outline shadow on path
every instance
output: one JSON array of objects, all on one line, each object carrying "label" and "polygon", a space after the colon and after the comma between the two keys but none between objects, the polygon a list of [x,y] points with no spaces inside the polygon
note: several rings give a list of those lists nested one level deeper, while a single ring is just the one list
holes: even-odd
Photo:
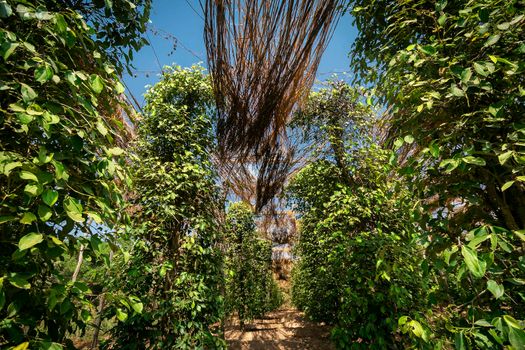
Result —
[{"label": "shadow on path", "polygon": [[261,349],[276,350],[300,349],[331,350],[336,349],[331,343],[329,337],[330,329],[326,326],[307,321],[302,313],[294,309],[286,308],[270,313],[262,319],[257,319],[245,326],[245,331],[241,333],[238,323],[234,323],[226,327],[225,334],[230,349],[235,350],[257,350]]}]

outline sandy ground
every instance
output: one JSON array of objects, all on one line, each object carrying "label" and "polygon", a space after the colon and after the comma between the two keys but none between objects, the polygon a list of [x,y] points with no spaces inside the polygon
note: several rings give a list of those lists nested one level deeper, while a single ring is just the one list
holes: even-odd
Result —
[{"label": "sandy ground", "polygon": [[329,337],[329,327],[307,321],[302,313],[292,308],[285,308],[280,310],[270,313],[263,319],[255,320],[245,326],[245,331],[241,332],[238,324],[234,324],[230,325],[225,328],[225,336],[229,345],[229,349],[236,350],[257,350],[261,349],[274,350],[302,349],[321,350],[331,350],[336,348],[331,343]]}]

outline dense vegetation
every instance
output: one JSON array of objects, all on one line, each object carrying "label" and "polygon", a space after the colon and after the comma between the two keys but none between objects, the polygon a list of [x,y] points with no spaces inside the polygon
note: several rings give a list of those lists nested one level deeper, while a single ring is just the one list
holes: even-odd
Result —
[{"label": "dense vegetation", "polygon": [[[281,306],[283,298],[272,273],[272,241],[262,227],[256,203],[236,202],[218,171],[217,114],[211,81],[202,67],[165,67],[158,83],[148,90],[143,113],[139,114],[127,102],[120,76],[130,67],[134,52],[147,43],[144,38],[151,5],[150,0],[77,1],[55,0],[0,0],[0,319],[0,349],[71,349],[80,347],[79,339],[87,339],[92,348],[123,349],[225,349],[224,324],[234,317],[241,325]],[[344,8],[352,14],[359,33],[349,55],[355,78],[352,84],[334,79],[314,89],[294,114],[287,128],[304,159],[286,182],[284,196],[299,221],[291,283],[291,302],[313,320],[331,324],[333,341],[339,349],[524,349],[525,341],[525,2],[498,0],[350,0]]]},{"label": "dense vegetation", "polygon": [[227,314],[237,314],[242,329],[245,321],[264,316],[268,312],[280,306],[282,299],[278,286],[272,276],[272,247],[270,241],[262,238],[257,234],[255,218],[252,210],[249,205],[243,202],[231,203],[228,212],[225,231],[226,282],[225,293]]},{"label": "dense vegetation", "polygon": [[[19,349],[34,348],[50,349],[75,348],[74,339],[93,335],[93,347],[97,347],[99,327],[109,322],[110,339],[104,342],[106,348],[224,348],[217,325],[225,316],[225,310],[238,310],[224,303],[225,275],[231,273],[223,267],[224,200],[220,195],[210,155],[214,147],[212,97],[208,79],[197,66],[190,69],[167,68],[161,81],[148,92],[143,116],[137,119],[134,111],[121,94],[124,90],[118,74],[129,67],[132,51],[146,42],[142,38],[150,7],[149,1],[80,2],[73,6],[65,1],[21,1],[0,2],[1,30],[1,126],[0,288],[0,347]],[[258,314],[278,306],[273,298],[259,301]],[[262,271],[269,285],[268,243]]]},{"label": "dense vegetation", "polygon": [[[89,296],[91,288],[74,275],[66,275],[58,263],[66,256],[77,256],[81,250],[87,259],[103,259],[107,254],[99,244],[106,234],[92,235],[100,224],[115,233],[126,221],[124,193],[128,177],[121,147],[129,137],[125,124],[125,116],[131,111],[118,97],[123,91],[116,69],[127,61],[118,61],[103,48],[109,46],[116,50],[127,49],[130,45],[139,46],[135,38],[140,37],[145,18],[124,30],[117,44],[112,43],[116,33],[110,32],[97,38],[79,12],[74,11],[61,1],[3,1],[0,5],[1,28],[0,33],[2,63],[0,67],[1,139],[0,154],[1,169],[0,182],[1,203],[0,212],[0,319],[0,343],[2,347],[19,345],[23,349],[29,345],[47,348],[60,344],[69,344],[66,334],[85,329],[90,320],[93,301]],[[108,23],[135,21],[139,11],[148,11],[149,2],[122,3],[118,14],[102,3],[82,11],[105,17]]]},{"label": "dense vegetation", "polygon": [[412,197],[406,185],[395,176],[395,167],[389,163],[389,152],[376,145],[371,137],[373,118],[372,108],[360,102],[361,94],[344,83],[332,82],[325,88],[312,94],[305,108],[295,119],[294,126],[306,130],[304,138],[316,140],[314,145],[323,145],[312,150],[313,161],[296,175],[287,189],[301,216],[301,230],[296,250],[300,258],[293,272],[292,296],[294,303],[315,320],[334,323],[333,335],[337,345],[347,349],[358,337],[367,340],[361,347],[393,348],[391,333],[397,329],[397,321],[403,314],[418,318],[426,299],[425,278],[419,266],[422,259],[422,249],[415,243],[420,232],[411,220]]},{"label": "dense vegetation", "polygon": [[[524,3],[517,1],[364,1],[351,1],[350,7],[360,33],[351,52],[351,66],[356,72],[356,82],[372,87],[376,96],[368,96],[368,102],[376,101],[385,110],[373,133],[374,142],[368,143],[366,133],[353,134],[354,120],[344,124],[345,118],[357,112],[365,118],[366,112],[353,107],[350,114],[342,111],[341,92],[334,88],[313,95],[310,100],[317,109],[305,113],[330,120],[335,113],[344,131],[337,134],[327,121],[322,124],[332,153],[314,162],[295,176],[290,191],[304,217],[297,251],[301,259],[295,270],[294,297],[297,304],[313,318],[334,322],[334,338],[340,348],[406,348],[410,346],[418,348],[497,348],[522,349],[525,345],[523,288],[525,284],[523,191],[524,71]],[[353,97],[357,106],[366,98]],[[323,296],[323,306],[312,301]],[[336,100],[340,108],[329,108]],[[351,148],[343,152],[341,144]],[[349,144],[341,136],[350,138]]]}]

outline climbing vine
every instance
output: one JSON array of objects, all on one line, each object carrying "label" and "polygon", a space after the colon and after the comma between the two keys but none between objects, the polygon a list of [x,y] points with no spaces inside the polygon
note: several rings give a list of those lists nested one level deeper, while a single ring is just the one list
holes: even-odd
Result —
[{"label": "climbing vine", "polygon": [[524,7],[521,1],[367,1],[350,1],[350,6],[360,33],[352,51],[352,64],[362,81],[376,85],[380,99],[390,110],[386,119],[390,143],[396,152],[406,182],[410,183],[424,207],[417,221],[426,231],[426,265],[436,272],[435,291],[432,296],[434,315],[428,323],[441,319],[434,329],[438,338],[442,336],[459,349],[505,347],[522,348],[525,343],[523,320],[523,288],[525,273],[523,262],[524,197],[523,176],[523,120],[525,91],[523,87],[524,59]]},{"label": "climbing vine", "polygon": [[305,131],[305,141],[313,140],[317,151],[312,152],[313,161],[293,177],[288,189],[289,199],[301,217],[299,237],[295,250],[299,260],[294,268],[292,284],[292,301],[314,320],[328,322],[334,326],[332,336],[338,348],[384,349],[409,346],[412,342],[409,337],[401,337],[401,332],[397,333],[397,320],[403,315],[410,315],[418,326],[424,310],[426,296],[425,285],[427,278],[421,267],[422,249],[417,246],[418,230],[411,222],[412,202],[407,188],[395,175],[395,166],[389,162],[391,152],[380,147],[374,142],[373,131],[374,116],[372,107],[365,103],[367,94],[342,82],[332,81],[318,91],[313,92],[302,111],[295,118],[294,125]]},{"label": "climbing vine", "polygon": [[225,258],[226,289],[225,294],[225,305],[227,314],[234,314],[238,317],[242,329],[245,321],[264,316],[264,314],[279,307],[282,301],[279,289],[272,275],[272,251],[271,242],[258,236],[256,228],[254,215],[249,205],[242,202],[230,204],[226,221],[225,233],[225,243],[226,247]]},{"label": "climbing vine", "polygon": [[[115,66],[128,64],[108,54],[106,48],[118,48],[109,38],[114,38],[112,33],[96,42],[93,38],[93,30],[80,14],[60,1],[21,1],[9,0],[0,2],[0,102],[0,286],[0,346],[59,348],[64,344],[72,345],[67,336],[78,330],[84,330],[91,318],[92,304],[89,298],[90,288],[76,276],[66,275],[55,266],[67,256],[77,256],[80,246],[86,247],[85,254],[97,259],[108,253],[100,250],[101,240],[110,239],[97,229],[103,224],[111,236],[126,221],[122,195],[129,178],[124,166],[124,146],[128,138],[123,117],[130,111],[119,97],[124,90],[115,71]],[[135,28],[128,34],[140,37],[140,28]],[[111,9],[105,8],[108,22],[112,20]],[[122,42],[120,47],[125,48],[128,43]]]},{"label": "climbing vine", "polygon": [[130,252],[131,256],[122,273],[116,276],[114,288],[116,292],[128,291],[140,298],[144,309],[129,313],[118,299],[114,306],[120,321],[112,330],[112,339],[107,346],[115,348],[141,349],[145,347],[152,349],[176,348],[181,349],[191,349],[223,346],[221,339],[215,336],[214,326],[222,317],[223,300],[220,291],[222,258],[217,244],[220,238],[218,215],[221,211],[214,170],[210,159],[214,144],[212,134],[212,98],[209,80],[200,67],[195,66],[187,69],[166,67],[161,80],[150,88],[146,96],[145,114],[138,124],[138,136],[133,149],[134,154],[133,175],[134,181],[132,199],[134,215],[134,226],[129,239],[136,242]]}]

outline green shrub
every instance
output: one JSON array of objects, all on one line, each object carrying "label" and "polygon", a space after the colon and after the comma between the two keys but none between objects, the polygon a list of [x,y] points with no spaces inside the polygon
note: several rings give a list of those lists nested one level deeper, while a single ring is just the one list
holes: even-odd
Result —
[{"label": "green shrub", "polygon": [[221,294],[222,278],[222,257],[218,247],[221,232],[217,216],[221,211],[215,172],[210,159],[214,144],[212,133],[212,96],[208,78],[200,67],[184,68],[167,66],[160,82],[150,88],[146,96],[145,114],[138,126],[138,136],[134,149],[135,157],[133,167],[134,186],[130,199],[134,205],[134,228],[129,234],[128,240],[135,243],[129,253],[131,258],[115,278],[113,289],[117,293],[131,292],[140,299],[142,307],[128,309],[121,299],[115,299],[112,305],[120,321],[111,331],[112,337],[106,347],[122,349],[161,349],[170,348],[185,349],[220,348],[225,346],[213,327],[222,319],[223,303]]},{"label": "green shrub", "polygon": [[78,256],[80,247],[84,246],[86,259],[107,260],[110,248],[106,242],[125,222],[123,190],[130,180],[125,166],[125,152],[119,147],[125,145],[129,135],[124,126],[124,114],[133,112],[120,98],[124,89],[115,71],[127,66],[127,59],[118,60],[110,51],[129,49],[132,42],[137,49],[141,46],[141,34],[150,2],[140,0],[140,9],[131,1],[120,3],[114,10],[123,11],[137,23],[121,32],[121,42],[115,43],[113,34],[109,33],[103,38],[95,38],[93,30],[81,15],[89,12],[93,17],[105,12],[105,23],[113,23],[119,16],[103,4],[93,9],[83,2],[75,10],[62,1],[42,1],[7,0],[0,3],[0,185],[0,347],[62,348],[65,344],[71,346],[70,333],[84,330],[90,321],[94,307],[89,296],[92,292],[81,276],[75,280],[71,275],[58,269],[65,258]]},{"label": "green shrub", "polygon": [[225,306],[227,315],[236,313],[243,328],[244,321],[264,316],[264,314],[279,307],[282,302],[282,295],[272,274],[272,249],[271,242],[258,237],[252,210],[248,204],[240,202],[230,204],[227,216],[226,229],[226,250],[225,254],[226,292]]}]

